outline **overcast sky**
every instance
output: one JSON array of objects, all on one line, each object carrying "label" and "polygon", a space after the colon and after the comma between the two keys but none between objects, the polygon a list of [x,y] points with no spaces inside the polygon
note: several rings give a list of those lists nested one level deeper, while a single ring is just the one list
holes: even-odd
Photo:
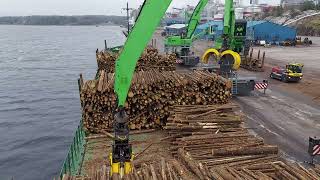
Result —
[{"label": "overcast sky", "polygon": [[[136,8],[141,4],[142,4],[143,0],[0,0],[0,16],[13,16],[17,15],[21,16],[30,15],[89,15],[124,15],[125,11],[121,10],[121,8],[126,6],[126,2],[129,1],[129,6]],[[199,0],[172,0],[171,6],[177,7],[181,7],[187,5],[196,5]],[[260,0],[260,2],[273,1],[279,1],[277,0]]]},{"label": "overcast sky", "polygon": [[[118,15],[125,14],[125,11],[121,10],[122,7],[125,7],[128,0],[0,0],[0,16],[9,15],[89,15]],[[173,0],[172,5],[179,7],[188,4],[196,4],[199,0]],[[143,3],[143,0],[129,0],[129,6],[136,8]]]}]

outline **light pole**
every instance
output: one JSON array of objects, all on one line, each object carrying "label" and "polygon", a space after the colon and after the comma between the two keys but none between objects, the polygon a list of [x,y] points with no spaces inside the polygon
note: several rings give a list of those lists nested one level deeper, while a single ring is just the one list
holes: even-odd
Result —
[{"label": "light pole", "polygon": [[127,7],[126,8],[122,8],[122,10],[126,10],[127,12],[127,32],[129,35],[130,29],[130,23],[129,20],[130,22],[129,17],[130,19],[129,14],[129,10],[133,10],[133,8],[129,8],[129,5],[127,1]]}]

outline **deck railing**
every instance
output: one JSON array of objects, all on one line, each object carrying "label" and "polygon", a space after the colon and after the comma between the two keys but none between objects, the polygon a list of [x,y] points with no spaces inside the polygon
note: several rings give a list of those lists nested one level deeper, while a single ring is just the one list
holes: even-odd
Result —
[{"label": "deck railing", "polygon": [[[85,137],[85,132],[83,129],[83,121],[81,120],[79,125],[78,125],[77,129],[73,138],[73,141],[70,147],[67,155],[62,166],[60,173],[60,177],[62,180],[63,175],[66,174],[72,175],[76,175],[80,174],[80,172],[83,160],[84,155],[85,147],[84,148],[86,142]],[[81,76],[80,74],[80,79],[78,79],[79,93],[81,92],[81,88],[83,84],[82,74]]]}]

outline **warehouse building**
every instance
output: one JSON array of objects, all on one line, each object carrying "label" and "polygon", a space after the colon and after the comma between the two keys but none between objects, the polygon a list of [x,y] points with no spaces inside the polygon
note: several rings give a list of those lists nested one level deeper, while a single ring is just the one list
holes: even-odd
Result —
[{"label": "warehouse building", "polygon": [[291,27],[279,25],[279,24],[274,23],[266,21],[249,21],[247,25],[247,37],[248,39],[256,42],[259,41],[265,41],[266,43],[273,44],[280,44],[286,41],[295,41],[295,40],[297,33],[296,29]]},{"label": "warehouse building", "polygon": [[[266,21],[248,21],[247,24],[247,39],[251,40],[252,41],[265,41],[266,43],[275,44],[280,44],[286,41],[295,41],[295,40],[297,33],[296,29],[291,27],[279,25],[279,24],[274,23]],[[203,31],[209,27],[212,26],[214,27],[215,31],[213,35],[207,35],[200,38],[205,39],[215,40],[218,37],[222,35],[223,31],[223,21],[212,21],[198,26],[196,32],[195,30],[195,34],[201,33]]]}]

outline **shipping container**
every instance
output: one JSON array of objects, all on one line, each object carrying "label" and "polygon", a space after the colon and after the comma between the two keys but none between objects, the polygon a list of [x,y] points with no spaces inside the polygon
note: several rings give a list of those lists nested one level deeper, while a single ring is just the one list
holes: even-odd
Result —
[{"label": "shipping container", "polygon": [[296,29],[291,27],[285,26],[278,24],[266,21],[249,21],[247,27],[247,37],[249,40],[256,41],[266,41],[266,43],[274,44],[278,44],[282,43],[286,41],[290,41],[294,42],[296,37],[297,33]]}]

